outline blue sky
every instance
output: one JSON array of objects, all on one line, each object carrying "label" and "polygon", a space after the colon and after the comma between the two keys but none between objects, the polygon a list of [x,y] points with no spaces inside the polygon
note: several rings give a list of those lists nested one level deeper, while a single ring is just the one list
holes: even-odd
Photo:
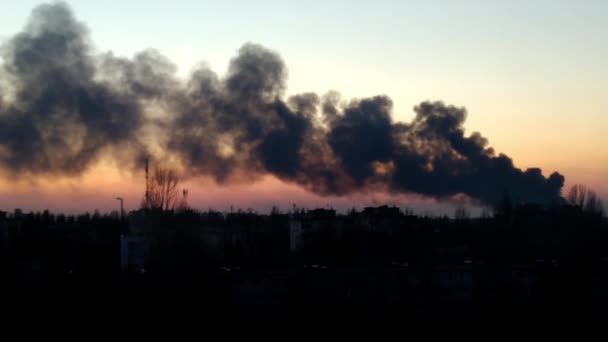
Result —
[{"label": "blue sky", "polygon": [[[560,91],[576,96],[602,96],[600,80],[608,76],[604,63],[608,54],[608,20],[608,2],[602,1],[280,1],[116,1],[74,0],[69,2],[79,18],[91,28],[93,40],[98,48],[127,56],[149,47],[157,48],[178,64],[181,75],[186,75],[195,64],[204,61],[221,73],[238,47],[248,41],[257,42],[280,52],[290,69],[290,92],[313,91],[322,92],[335,88],[349,96],[366,96],[378,93],[387,93],[396,99],[397,112],[406,116],[414,104],[427,98],[435,98],[471,107],[470,93],[476,93],[478,97],[492,97],[496,93],[508,93],[526,100],[533,91],[544,102],[552,99],[537,89],[560,86]],[[31,9],[41,1],[22,0],[9,2],[2,7],[6,14],[0,24],[0,35],[5,37],[19,30]]]}]

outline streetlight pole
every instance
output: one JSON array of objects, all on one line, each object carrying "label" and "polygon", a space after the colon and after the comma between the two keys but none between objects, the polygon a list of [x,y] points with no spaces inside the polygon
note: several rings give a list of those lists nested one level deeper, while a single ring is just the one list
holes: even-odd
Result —
[{"label": "streetlight pole", "polygon": [[115,199],[120,201],[120,216],[121,222],[124,218],[124,211],[123,202],[124,202],[122,197],[115,197],[117,198]]}]

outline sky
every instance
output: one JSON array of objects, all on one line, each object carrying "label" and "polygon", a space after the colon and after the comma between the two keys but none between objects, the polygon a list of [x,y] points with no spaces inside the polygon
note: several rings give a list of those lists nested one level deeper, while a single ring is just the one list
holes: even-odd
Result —
[{"label": "sky", "polygon": [[[565,192],[574,183],[584,183],[608,199],[608,80],[608,1],[601,1],[372,1],[160,1],[73,0],[68,2],[77,18],[88,25],[94,46],[101,51],[110,51],[119,56],[131,57],[137,52],[151,47],[157,49],[178,65],[178,74],[185,78],[198,63],[205,63],[220,74],[224,74],[230,60],[243,43],[255,42],[278,52],[289,69],[288,93],[340,91],[345,99],[385,94],[394,100],[394,119],[407,122],[414,116],[413,107],[424,100],[438,100],[468,108],[467,133],[480,131],[495,149],[512,157],[517,167],[541,167],[545,176],[556,170],[566,176]],[[82,177],[38,183],[27,180],[0,180],[0,211],[18,207],[31,210],[49,208],[59,211],[111,210],[117,206],[113,196],[124,196],[129,210],[138,206],[143,188],[142,178],[121,172],[116,164],[100,162]],[[263,210],[287,197],[303,206],[358,206],[389,201],[422,209],[445,207],[419,197],[405,196],[390,199],[368,195],[345,198],[323,198],[269,177],[255,184],[223,187],[201,180],[188,182],[192,206],[224,210],[231,204]],[[33,8],[42,2],[29,0],[5,1],[2,5],[3,17],[0,21],[0,41],[4,41],[21,30]]]}]

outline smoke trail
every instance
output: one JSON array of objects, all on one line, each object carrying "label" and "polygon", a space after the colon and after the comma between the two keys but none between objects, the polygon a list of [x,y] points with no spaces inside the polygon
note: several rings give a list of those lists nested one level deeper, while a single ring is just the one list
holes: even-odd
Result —
[{"label": "smoke trail", "polygon": [[109,53],[97,53],[91,46],[85,26],[75,20],[69,8],[60,3],[36,8],[23,32],[10,39],[2,48],[0,103],[0,166],[12,174],[45,175],[78,175],[102,156],[128,157],[133,164],[149,153],[141,133],[152,126],[158,150],[155,157],[177,160],[188,176],[212,176],[219,183],[250,182],[269,174],[322,195],[346,195],[357,192],[382,191],[397,193],[413,192],[438,198],[462,194],[488,204],[495,204],[507,193],[518,201],[541,203],[560,201],[564,177],[557,173],[544,177],[540,169],[519,170],[505,154],[497,155],[480,133],[464,134],[467,110],[437,102],[424,102],[414,108],[416,115],[411,123],[393,122],[392,101],[386,95],[344,102],[337,91],[321,96],[310,92],[285,98],[287,69],[278,54],[259,45],[246,43],[231,61],[227,75],[221,77],[202,65],[184,82],[177,78],[175,65],[155,50],[147,50],[130,59],[116,57]]}]

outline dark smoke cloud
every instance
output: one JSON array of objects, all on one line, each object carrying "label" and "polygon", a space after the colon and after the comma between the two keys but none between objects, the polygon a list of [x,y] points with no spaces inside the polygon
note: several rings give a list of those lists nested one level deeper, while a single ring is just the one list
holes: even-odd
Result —
[{"label": "dark smoke cloud", "polygon": [[[441,199],[463,194],[486,204],[497,204],[505,194],[518,201],[541,203],[560,201],[564,177],[556,173],[546,178],[539,169],[520,170],[503,154],[497,155],[480,133],[465,135],[466,110],[436,102],[425,102],[415,107],[416,117],[409,123],[393,122],[392,101],[386,95],[344,102],[336,91],[321,96],[311,93],[292,96],[285,100],[287,69],[278,54],[259,45],[246,43],[231,62],[226,76],[220,77],[205,66],[199,66],[184,83],[175,76],[176,66],[156,50],[147,50],[130,59],[95,52],[90,45],[86,28],[74,19],[68,7],[62,3],[37,7],[23,32],[14,37],[2,47],[2,85],[0,96],[0,166],[12,174],[49,175],[75,175],[81,173],[102,156],[128,156],[135,166],[144,155],[152,154],[155,158],[177,160],[187,176],[211,176],[219,183],[250,182],[269,174],[322,195],[345,195],[356,192],[381,191],[396,193],[417,193]],[[144,148],[143,130],[154,127],[155,153]]]},{"label": "dark smoke cloud", "polygon": [[0,164],[16,173],[42,174],[80,174],[108,148],[120,145],[123,149],[132,143],[134,133],[142,123],[143,117],[137,99],[96,80],[96,69],[85,26],[75,20],[67,7],[60,5],[43,5],[35,9],[24,31],[11,39],[3,46],[1,51],[4,61],[1,74],[10,88],[3,92],[12,94],[0,110]]}]

